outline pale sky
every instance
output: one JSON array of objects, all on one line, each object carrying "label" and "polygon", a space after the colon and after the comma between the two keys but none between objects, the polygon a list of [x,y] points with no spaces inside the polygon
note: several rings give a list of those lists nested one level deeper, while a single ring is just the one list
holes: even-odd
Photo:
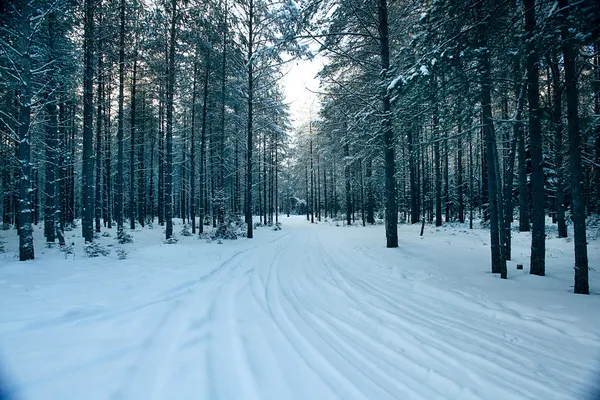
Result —
[{"label": "pale sky", "polygon": [[315,76],[319,72],[323,65],[323,60],[321,56],[317,56],[311,60],[298,60],[290,64],[289,71],[283,80],[283,83],[286,97],[286,101],[290,106],[290,112],[292,119],[292,126],[295,128],[299,127],[302,123],[308,121],[310,113],[314,119],[318,110],[318,95],[310,91],[319,91],[319,81]]}]

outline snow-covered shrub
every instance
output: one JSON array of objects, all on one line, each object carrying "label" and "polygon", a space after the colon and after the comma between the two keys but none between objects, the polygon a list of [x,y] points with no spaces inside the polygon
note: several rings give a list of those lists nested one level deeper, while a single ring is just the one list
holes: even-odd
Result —
[{"label": "snow-covered shrub", "polygon": [[5,245],[5,241],[4,241],[2,236],[0,236],[0,253],[4,253],[6,252]]},{"label": "snow-covered shrub", "polygon": [[110,250],[103,246],[98,242],[94,240],[91,242],[89,242],[84,245],[84,253],[88,256],[86,257],[92,258],[97,257],[101,255],[106,256],[110,254]]},{"label": "snow-covered shrub", "polygon": [[178,239],[174,237],[170,237],[172,238],[167,239],[162,243],[166,244],[176,244],[178,243]]},{"label": "snow-covered shrub", "polygon": [[255,229],[259,227],[261,227],[264,225],[260,222],[254,222],[253,226],[254,228]]},{"label": "snow-covered shrub", "polygon": [[71,255],[75,258],[74,245],[74,243],[70,243],[72,244],[65,245],[60,247],[60,251],[64,253],[65,257],[66,260],[70,254]]},{"label": "snow-covered shrub", "polygon": [[132,236],[127,233],[123,230],[119,230],[117,234],[117,238],[116,238],[119,244],[133,243],[133,239]]},{"label": "snow-covered shrub", "polygon": [[282,226],[280,222],[279,222],[275,223],[275,224],[272,229],[274,230],[272,231],[278,231],[282,229]]},{"label": "snow-covered shrub", "polygon": [[192,234],[189,228],[189,226],[188,224],[184,224],[181,231],[180,230],[180,235],[183,236],[188,237],[192,236]]},{"label": "snow-covered shrub", "polygon": [[128,251],[126,249],[122,248],[117,248],[116,250],[117,256],[119,260],[124,260],[126,259],[128,255]]},{"label": "snow-covered shrub", "polygon": [[594,214],[589,217],[586,222],[588,231],[588,239],[594,240],[599,239],[600,239],[600,215]]},{"label": "snow-covered shrub", "polygon": [[104,237],[111,237],[111,234],[110,233],[105,231],[106,232],[103,232],[101,236]]}]

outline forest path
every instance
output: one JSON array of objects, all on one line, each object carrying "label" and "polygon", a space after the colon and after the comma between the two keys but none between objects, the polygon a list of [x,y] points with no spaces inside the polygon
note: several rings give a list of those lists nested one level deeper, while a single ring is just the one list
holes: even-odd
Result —
[{"label": "forest path", "polygon": [[[437,243],[414,237],[402,237],[400,249],[383,249],[380,227],[338,227],[327,224],[311,225],[300,217],[285,219],[284,231],[276,232],[260,228],[254,241],[240,240],[196,253],[199,243],[184,247],[140,248],[139,256],[147,259],[138,275],[125,282],[116,275],[104,286],[115,287],[116,302],[94,307],[82,305],[58,318],[29,320],[0,337],[0,344],[6,351],[11,338],[26,342],[31,353],[35,336],[56,337],[31,358],[38,362],[64,357],[64,367],[32,377],[20,375],[26,399],[47,398],[47,392],[62,398],[115,399],[456,399],[581,398],[582,388],[589,382],[590,360],[600,353],[599,331],[578,327],[578,320],[565,304],[529,304],[472,283],[460,266],[481,258],[481,235],[471,234],[468,241],[440,232]],[[478,276],[490,285],[516,284],[520,281],[502,282],[480,271]],[[95,278],[78,273],[79,281]],[[78,382],[76,391],[64,382]],[[153,270],[152,261],[163,268]],[[0,329],[9,326],[3,319]]]}]

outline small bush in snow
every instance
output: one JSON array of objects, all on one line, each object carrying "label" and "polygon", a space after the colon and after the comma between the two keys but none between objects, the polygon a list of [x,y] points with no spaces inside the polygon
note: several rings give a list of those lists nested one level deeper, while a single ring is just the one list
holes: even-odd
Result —
[{"label": "small bush in snow", "polygon": [[170,237],[172,238],[167,239],[162,243],[166,244],[176,244],[178,243],[178,239],[174,237]]},{"label": "small bush in snow", "polygon": [[254,229],[259,228],[257,227],[261,227],[264,225],[260,222],[255,222],[253,225]]},{"label": "small bush in snow", "polygon": [[74,249],[74,243],[70,243],[72,244],[61,246],[59,250],[65,254],[65,259],[67,259],[69,255],[72,255],[74,260],[75,256]]},{"label": "small bush in snow", "polygon": [[128,253],[126,249],[122,248],[117,248],[116,250],[117,256],[119,260],[123,260],[127,259]]},{"label": "small bush in snow", "polygon": [[54,242],[46,242],[45,245],[45,247],[51,249],[49,248],[54,248],[56,243]]},{"label": "small bush in snow", "polygon": [[278,222],[272,227],[273,231],[278,231],[282,229],[282,226],[280,222]]},{"label": "small bush in snow", "polygon": [[91,241],[93,242],[89,242],[84,245],[84,253],[88,256],[86,257],[92,258],[97,257],[101,255],[106,256],[110,254],[110,250],[100,245],[100,243],[96,241]]},{"label": "small bush in snow", "polygon": [[4,253],[6,252],[5,245],[5,240],[4,242],[3,237],[0,236],[0,253]]},{"label": "small bush in snow", "polygon": [[188,237],[192,236],[192,234],[189,228],[189,226],[188,224],[184,224],[181,231],[180,230],[180,235],[183,236]]},{"label": "small bush in snow", "polygon": [[101,236],[104,237],[111,237],[110,233],[108,232],[103,232]]},{"label": "small bush in snow", "polygon": [[117,234],[117,240],[119,244],[133,243],[133,239],[132,236],[127,233],[123,230],[119,230]]}]

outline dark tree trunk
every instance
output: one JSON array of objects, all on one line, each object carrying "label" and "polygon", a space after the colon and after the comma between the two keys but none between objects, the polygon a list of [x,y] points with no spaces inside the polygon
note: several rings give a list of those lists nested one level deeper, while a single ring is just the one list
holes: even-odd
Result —
[{"label": "dark tree trunk", "polygon": [[121,0],[120,7],[119,61],[119,95],[118,99],[117,154],[117,175],[116,184],[115,213],[118,235],[122,234],[124,226],[123,205],[124,195],[123,197],[124,183],[124,151],[123,146],[124,124],[124,68],[125,58],[124,54],[125,50],[125,0]]},{"label": "dark tree trunk", "polygon": [[504,256],[506,260],[512,260],[512,246],[511,227],[513,211],[513,204],[512,199],[514,175],[514,168],[516,149],[518,138],[523,135],[522,113],[525,100],[525,91],[521,82],[516,82],[515,91],[517,97],[517,101],[514,118],[513,131],[513,137],[510,143],[509,153],[507,157],[504,185],[504,211],[503,234]]},{"label": "dark tree trunk", "polygon": [[351,199],[351,194],[350,171],[350,158],[349,147],[348,143],[345,143],[344,146],[345,165],[344,166],[345,186],[346,202],[346,215],[347,225],[351,225],[352,204]]},{"label": "dark tree trunk", "polygon": [[565,217],[564,191],[565,191],[563,157],[564,146],[563,139],[562,108],[562,99],[563,91],[560,79],[560,72],[558,62],[556,57],[549,57],[548,62],[552,74],[551,78],[552,82],[552,99],[553,101],[551,113],[551,121],[554,127],[554,142],[556,178],[556,215],[558,231],[558,237],[563,238],[567,237],[567,229]]},{"label": "dark tree trunk", "polygon": [[[367,214],[366,217],[367,223],[371,224],[375,224],[374,213],[374,201],[373,186],[372,165],[372,161],[373,160],[369,159],[366,164],[366,168],[365,175],[366,173],[367,189],[366,210]],[[418,218],[418,209],[417,211],[417,220]]]},{"label": "dark tree trunk", "polygon": [[[412,126],[407,129],[407,139],[409,162],[410,195],[411,212],[410,223],[414,224],[419,222],[418,185],[417,166],[418,160],[416,156],[416,149],[414,143],[413,133],[413,128]],[[368,164],[367,169],[367,179],[370,179],[371,172]]]},{"label": "dark tree trunk", "polygon": [[200,196],[199,201],[200,208],[199,209],[199,234],[203,233],[204,225],[204,221],[206,210],[206,195],[205,188],[206,184],[205,167],[206,141],[207,119],[208,88],[210,67],[210,54],[207,50],[206,59],[205,72],[203,86],[202,124],[201,129],[200,156],[200,168],[199,172],[200,178],[199,192]]},{"label": "dark tree trunk", "polygon": [[56,172],[58,144],[57,135],[58,123],[56,106],[47,95],[45,107],[47,116],[47,121],[45,126],[46,136],[46,155],[45,194],[44,217],[44,234],[48,243],[54,243],[55,239],[56,227],[55,219],[56,213]]},{"label": "dark tree trunk", "polygon": [[247,132],[247,151],[246,180],[246,202],[245,219],[247,226],[247,238],[253,238],[252,207],[252,163],[253,141],[253,121],[254,73],[253,57],[254,35],[254,0],[249,0],[248,31],[248,57],[247,61],[248,99]]},{"label": "dark tree trunk", "polygon": [[[391,116],[390,92],[386,89],[382,93],[382,119],[384,146],[385,172],[385,200],[386,204],[385,211],[386,239],[386,247],[391,248],[398,247],[397,218],[396,192],[395,185],[395,147],[393,130]],[[378,26],[380,46],[381,67],[384,78],[388,76],[390,64],[389,47],[389,37],[388,14],[387,0],[377,0],[378,16]]]},{"label": "dark tree trunk", "polygon": [[491,99],[491,67],[489,51],[487,49],[487,35],[489,27],[489,21],[487,20],[486,11],[482,10],[482,4],[478,2],[478,16],[484,18],[479,27],[479,48],[484,49],[480,53],[481,96],[482,118],[483,123],[482,127],[485,140],[489,205],[492,272],[501,274],[501,278],[506,279],[507,275],[506,266],[506,260],[504,259],[500,240],[500,231],[502,218],[502,214],[499,202],[499,178],[497,166],[496,140],[494,130]]},{"label": "dark tree trunk", "polygon": [[196,182],[196,153],[195,138],[196,134],[195,130],[196,122],[196,105],[197,91],[198,65],[197,61],[195,59],[194,66],[192,92],[191,128],[191,142],[190,165],[190,180],[191,184],[190,191],[190,216],[192,228],[192,233],[196,234]]},{"label": "dark tree trunk", "polygon": [[135,142],[137,134],[136,131],[136,115],[137,111],[136,102],[137,76],[137,56],[136,51],[134,51],[133,58],[133,68],[132,75],[131,94],[130,117],[130,158],[129,162],[130,166],[129,181],[129,209],[130,229],[135,229],[135,172],[136,168],[135,161]]},{"label": "dark tree trunk", "polygon": [[138,210],[137,215],[139,224],[144,227],[147,214],[146,205],[146,172],[144,159],[145,143],[145,126],[146,122],[145,109],[145,105],[146,101],[145,96],[145,92],[142,92],[142,109],[141,113],[142,117],[141,125],[141,129],[138,129],[137,168],[138,182],[137,186],[138,190]]},{"label": "dark tree trunk", "polygon": [[82,230],[83,236],[86,242],[91,242],[93,239],[93,217],[94,213],[93,192],[93,174],[94,170],[93,145],[93,66],[94,16],[94,7],[93,0],[85,0],[84,62],[83,101],[83,133],[82,198],[83,202],[82,225]]},{"label": "dark tree trunk", "polygon": [[457,143],[457,190],[458,212],[458,219],[460,223],[465,223],[464,208],[464,193],[463,170],[463,160],[462,127],[459,123],[458,128],[457,136],[458,134]]},{"label": "dark tree trunk", "polygon": [[444,192],[445,216],[444,221],[449,222],[450,220],[450,208],[449,183],[449,152],[447,135],[444,134]]},{"label": "dark tree trunk", "polygon": [[173,102],[175,79],[175,44],[176,36],[177,0],[171,0],[171,15],[169,46],[169,56],[167,79],[167,93],[166,128],[167,126],[166,139],[166,159],[165,182],[165,199],[166,239],[170,239],[173,235],[173,190],[172,186],[173,178],[173,110],[174,106]]},{"label": "dark tree trunk", "polygon": [[[433,138],[435,173],[435,223],[436,227],[442,226],[442,218],[441,179],[442,181],[441,172],[440,145],[439,123],[438,108],[435,97],[432,101],[433,111]],[[437,85],[434,79],[434,83],[432,93],[437,92]]]},{"label": "dark tree trunk", "polygon": [[587,242],[586,235],[585,206],[582,191],[582,186],[584,182],[584,177],[582,169],[581,148],[578,107],[579,96],[577,84],[576,65],[576,52],[571,41],[569,29],[569,0],[559,0],[558,4],[561,11],[562,22],[561,27],[563,57],[564,61],[565,86],[567,106],[567,112],[571,181],[572,205],[572,215],[574,231],[575,273],[574,292],[580,294],[589,294]]},{"label": "dark tree trunk", "polygon": [[[95,200],[95,231],[99,233],[101,229],[102,199],[102,195],[101,191],[102,185],[102,137],[103,133],[102,128],[104,99],[103,98],[103,55],[99,50],[98,59],[98,68],[97,75],[98,79],[97,88],[97,100],[96,137],[96,149],[95,153],[96,171]],[[101,41],[98,41],[98,46],[100,50],[102,47]]]},{"label": "dark tree trunk", "polygon": [[524,0],[525,23],[527,55],[526,59],[527,71],[527,95],[529,106],[529,129],[531,149],[532,174],[531,178],[532,188],[532,201],[535,206],[532,209],[532,235],[530,269],[530,273],[541,276],[545,275],[545,198],[544,194],[543,145],[541,126],[541,112],[539,100],[539,70],[537,50],[537,42],[533,36],[536,28],[535,13],[535,0]]}]

